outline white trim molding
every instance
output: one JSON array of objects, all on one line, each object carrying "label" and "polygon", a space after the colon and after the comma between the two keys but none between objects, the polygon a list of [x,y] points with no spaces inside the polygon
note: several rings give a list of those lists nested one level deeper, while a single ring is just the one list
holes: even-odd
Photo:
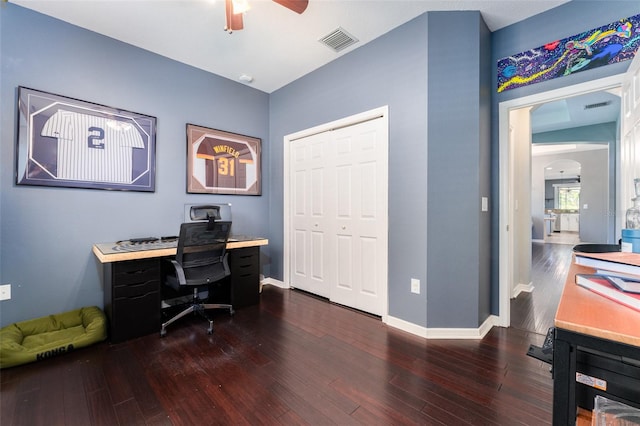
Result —
[{"label": "white trim molding", "polygon": [[532,283],[533,282],[531,282],[527,284],[519,283],[513,290],[513,292],[511,298],[514,299],[518,297],[520,293],[525,292],[529,293],[533,292],[534,288],[535,288]]},{"label": "white trim molding", "polygon": [[270,278],[265,278],[261,281],[261,285],[271,285],[284,289],[288,289],[291,287],[287,284],[286,284],[282,281],[274,279],[275,278]]},{"label": "white trim molding", "polygon": [[390,326],[427,339],[482,339],[490,331],[493,326],[499,325],[497,316],[491,315],[477,328],[425,328],[398,318],[388,316],[386,323]]}]

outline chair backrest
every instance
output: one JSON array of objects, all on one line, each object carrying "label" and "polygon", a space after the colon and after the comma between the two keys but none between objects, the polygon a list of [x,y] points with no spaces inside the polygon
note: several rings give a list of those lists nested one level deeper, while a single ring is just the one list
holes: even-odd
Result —
[{"label": "chair backrest", "polygon": [[231,222],[224,221],[216,222],[197,222],[181,224],[176,256],[176,260],[181,266],[184,271],[186,280],[188,285],[197,285],[215,282],[230,274],[226,256],[226,247],[231,228]]}]

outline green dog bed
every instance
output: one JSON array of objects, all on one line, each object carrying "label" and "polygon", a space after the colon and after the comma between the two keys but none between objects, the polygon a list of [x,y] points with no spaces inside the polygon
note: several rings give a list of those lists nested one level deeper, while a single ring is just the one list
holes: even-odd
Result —
[{"label": "green dog bed", "polygon": [[102,310],[97,307],[93,306],[62,313],[15,323],[0,329],[0,368],[5,368],[42,360],[66,353],[78,348],[85,347],[106,339],[107,335],[107,323],[105,315]]}]

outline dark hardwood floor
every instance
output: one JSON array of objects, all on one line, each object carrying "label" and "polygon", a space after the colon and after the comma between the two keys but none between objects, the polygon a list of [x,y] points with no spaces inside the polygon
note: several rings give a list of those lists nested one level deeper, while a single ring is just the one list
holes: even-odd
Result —
[{"label": "dark hardwood floor", "polygon": [[534,289],[531,293],[524,292],[519,294],[517,298],[511,300],[511,325],[516,328],[546,335],[548,329],[552,327],[561,294],[572,259],[573,244],[553,244],[538,242],[532,242],[532,259],[531,272]]},{"label": "dark hardwood floor", "polygon": [[240,309],[232,318],[222,312],[217,316],[213,335],[206,335],[206,323],[197,318],[186,318],[171,326],[163,339],[156,334],[113,345],[105,342],[46,361],[3,370],[0,374],[0,422],[1,426],[24,425],[248,425],[271,424],[298,425],[396,425],[409,424],[442,425],[543,425],[551,423],[552,381],[548,365],[525,355],[530,344],[542,345],[544,335],[521,329],[494,327],[483,340],[426,340],[384,325],[379,319],[332,304],[301,292],[265,286],[259,306]]}]

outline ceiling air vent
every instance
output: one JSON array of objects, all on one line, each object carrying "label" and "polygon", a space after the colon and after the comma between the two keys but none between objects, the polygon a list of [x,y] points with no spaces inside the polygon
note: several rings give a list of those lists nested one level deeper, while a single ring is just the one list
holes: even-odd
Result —
[{"label": "ceiling air vent", "polygon": [[329,34],[319,39],[319,41],[335,51],[338,52],[360,41],[348,33],[342,28],[339,28],[333,31]]},{"label": "ceiling air vent", "polygon": [[611,101],[604,101],[606,102],[601,102],[585,105],[584,108],[585,110],[603,107],[607,106],[611,104]]}]

